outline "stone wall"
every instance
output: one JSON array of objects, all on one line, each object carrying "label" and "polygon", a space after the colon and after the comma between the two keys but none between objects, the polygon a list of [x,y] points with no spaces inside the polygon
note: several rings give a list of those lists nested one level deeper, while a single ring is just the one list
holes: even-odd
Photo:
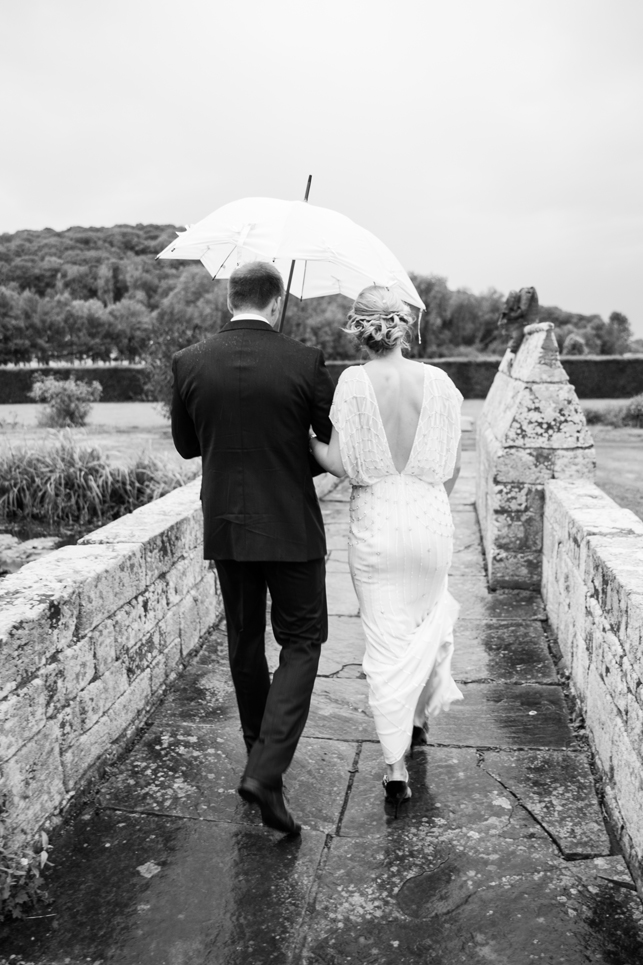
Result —
[{"label": "stone wall", "polygon": [[551,624],[556,633],[574,692],[582,709],[598,767],[603,779],[606,803],[639,889],[643,895],[643,522],[630,511],[617,506],[606,494],[589,482],[551,481],[546,484],[542,592]]},{"label": "stone wall", "polygon": [[86,536],[78,545],[59,549],[0,581],[0,814],[11,840],[28,838],[45,823],[56,816],[99,765],[110,759],[137,728],[204,635],[220,619],[221,607],[214,574],[202,557],[202,517],[199,495],[200,479]]},{"label": "stone wall", "polygon": [[520,588],[538,590],[541,584],[544,486],[550,478],[592,478],[595,466],[593,442],[575,392],[560,362],[552,323],[527,325],[522,343],[515,358],[508,350],[493,383],[477,425],[477,470],[476,501],[491,588]]}]

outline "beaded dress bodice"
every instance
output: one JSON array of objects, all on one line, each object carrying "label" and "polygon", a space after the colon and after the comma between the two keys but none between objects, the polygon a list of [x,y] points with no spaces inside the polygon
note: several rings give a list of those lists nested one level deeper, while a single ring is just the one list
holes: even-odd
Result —
[{"label": "beaded dress bodice", "polygon": [[400,474],[395,467],[372,383],[363,366],[353,366],[342,373],[338,382],[330,415],[331,420],[338,431],[342,461],[351,483],[356,486],[368,486],[389,475],[408,475],[417,477],[429,483],[439,484],[450,478],[453,474],[460,431],[460,408],[462,396],[447,375],[439,368],[424,363],[424,385],[423,400],[413,445],[406,465]]}]

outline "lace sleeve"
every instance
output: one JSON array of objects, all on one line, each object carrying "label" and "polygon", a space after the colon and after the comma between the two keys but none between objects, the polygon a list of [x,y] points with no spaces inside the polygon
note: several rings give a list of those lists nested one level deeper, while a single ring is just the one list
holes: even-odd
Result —
[{"label": "lace sleeve", "polygon": [[463,397],[452,381],[444,371],[434,366],[427,366],[427,378],[426,401],[418,428],[420,435],[420,474],[428,480],[441,483],[450,478],[453,474],[461,430],[460,421],[460,410]]},{"label": "lace sleeve", "polygon": [[340,451],[343,466],[349,478],[353,476],[355,471],[354,461],[347,445],[347,441],[350,436],[351,406],[350,369],[346,369],[340,376],[335,391],[330,411],[330,419],[338,434]]},{"label": "lace sleeve", "polygon": [[339,436],[340,451],[344,467],[352,485],[369,485],[392,471],[386,442],[378,413],[377,404],[369,387],[370,383],[361,366],[351,366],[342,373],[337,385],[330,416]]}]

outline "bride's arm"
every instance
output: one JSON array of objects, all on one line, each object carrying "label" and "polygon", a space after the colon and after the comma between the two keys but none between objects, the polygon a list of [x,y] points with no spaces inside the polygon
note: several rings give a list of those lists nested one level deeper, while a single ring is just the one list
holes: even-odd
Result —
[{"label": "bride's arm", "polygon": [[460,473],[461,463],[461,442],[459,442],[457,450],[453,475],[447,480],[444,483],[447,495],[450,495],[454,487]]},{"label": "bride's arm", "polygon": [[330,442],[327,444],[323,443],[311,432],[309,443],[311,451],[315,459],[324,470],[338,477],[342,477],[346,474],[341,457],[337,430],[333,426]]}]

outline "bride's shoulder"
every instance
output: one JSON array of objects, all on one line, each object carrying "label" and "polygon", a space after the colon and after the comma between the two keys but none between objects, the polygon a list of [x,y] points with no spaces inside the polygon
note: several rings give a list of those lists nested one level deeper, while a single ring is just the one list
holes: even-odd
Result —
[{"label": "bride's shoulder", "polygon": [[354,365],[350,364],[341,373],[338,380],[338,384],[340,383],[345,384],[350,382],[359,381],[362,379],[362,364],[356,364]]},{"label": "bride's shoulder", "polygon": [[337,384],[337,390],[341,389],[344,393],[349,392],[349,394],[359,391],[364,384],[363,365],[350,365],[341,372]]},{"label": "bride's shoulder", "polygon": [[445,392],[449,394],[454,394],[462,400],[462,396],[454,382],[446,372],[440,367],[424,363],[424,367],[426,371],[426,376],[431,382],[435,390]]},{"label": "bride's shoulder", "polygon": [[437,381],[445,381],[450,382],[451,380],[445,371],[439,367],[426,362],[423,362],[423,367],[428,377]]}]

